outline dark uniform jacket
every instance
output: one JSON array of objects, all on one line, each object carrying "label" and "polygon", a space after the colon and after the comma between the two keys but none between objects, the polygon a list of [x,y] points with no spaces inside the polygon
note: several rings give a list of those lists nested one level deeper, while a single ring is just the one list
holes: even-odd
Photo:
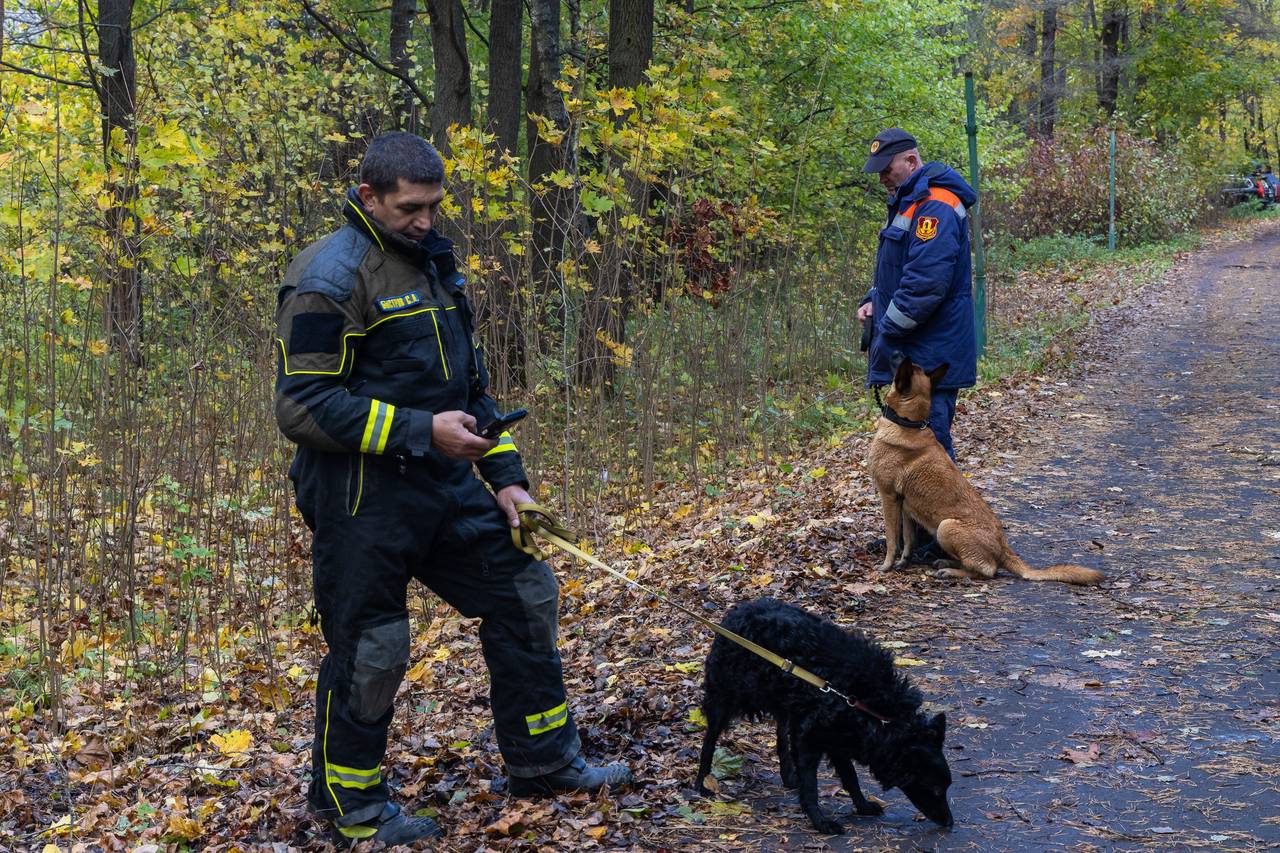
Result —
[{"label": "dark uniform jacket", "polygon": [[895,354],[903,354],[929,371],[944,363],[951,365],[939,387],[949,389],[972,386],[976,380],[976,348],[967,208],[976,202],[977,194],[952,168],[932,161],[919,168],[890,198],[886,227],[880,232],[874,286],[867,298],[874,303],[874,334],[869,352],[868,385],[885,385],[893,380]]},{"label": "dark uniform jacket", "polygon": [[[353,189],[344,207],[348,224],[307,248],[291,263],[279,292],[277,315],[279,358],[275,403],[277,422],[285,435],[300,446],[291,474],[296,481],[315,462],[315,451],[399,457],[401,465],[417,459],[435,479],[455,483],[471,475],[471,463],[446,457],[431,447],[433,412],[466,410],[482,425],[495,418],[497,407],[487,393],[488,380],[480,350],[473,342],[473,317],[452,252],[452,242],[432,231],[419,244],[387,231],[367,215]],[[510,435],[505,433],[497,446],[475,464],[483,477],[495,490],[517,483],[527,486],[527,476]]]}]

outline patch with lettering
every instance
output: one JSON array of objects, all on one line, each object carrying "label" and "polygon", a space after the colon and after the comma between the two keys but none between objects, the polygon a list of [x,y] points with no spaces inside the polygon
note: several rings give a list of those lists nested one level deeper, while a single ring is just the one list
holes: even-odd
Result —
[{"label": "patch with lettering", "polygon": [[931,216],[922,216],[918,218],[915,232],[915,236],[922,241],[927,241],[933,239],[937,234],[939,218]]},{"label": "patch with lettering", "polygon": [[384,313],[391,313],[419,305],[423,300],[422,296],[419,291],[414,290],[398,296],[379,299],[377,303],[380,311]]}]

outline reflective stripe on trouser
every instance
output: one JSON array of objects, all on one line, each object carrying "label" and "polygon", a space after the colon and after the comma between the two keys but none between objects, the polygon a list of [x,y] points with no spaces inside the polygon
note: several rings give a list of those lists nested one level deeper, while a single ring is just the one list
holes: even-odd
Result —
[{"label": "reflective stripe on trouser", "polygon": [[390,709],[371,725],[353,718],[349,700],[350,678],[338,678],[337,670],[342,668],[331,651],[322,662],[316,692],[317,721],[312,760],[312,777],[309,798],[312,810],[342,826],[365,822],[377,816],[389,798],[389,792],[380,770],[392,713]]},{"label": "reflective stripe on trouser", "polygon": [[[386,782],[358,775],[382,764],[393,707],[394,688],[404,670],[394,671],[387,650],[399,641],[393,636],[378,637],[404,617],[408,581],[415,577],[465,616],[481,619],[479,634],[488,668],[495,735],[510,773],[529,777],[561,768],[579,753],[580,742],[568,708],[556,643],[558,588],[550,568],[513,547],[505,517],[489,491],[465,468],[453,482],[432,481],[426,465],[410,463],[402,476],[397,461],[367,455],[362,500],[357,517],[347,512],[345,486],[349,465],[344,455],[317,454],[298,469],[298,506],[313,528],[313,584],[328,651],[317,684],[317,718],[310,803],[313,809],[345,825],[371,819],[388,799]],[[546,721],[557,724],[532,735],[526,717],[564,706],[564,716]],[[358,664],[358,660],[377,659],[388,666],[380,673]],[[449,726],[443,715],[422,720],[427,726]],[[327,765],[356,771],[356,776],[342,770],[329,775]]]}]

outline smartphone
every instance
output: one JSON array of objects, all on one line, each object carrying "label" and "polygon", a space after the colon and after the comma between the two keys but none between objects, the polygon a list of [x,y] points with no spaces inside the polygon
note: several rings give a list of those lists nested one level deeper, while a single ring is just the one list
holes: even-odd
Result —
[{"label": "smartphone", "polygon": [[500,416],[481,427],[477,434],[488,439],[497,439],[506,428],[524,418],[528,415],[528,411],[522,408]]}]

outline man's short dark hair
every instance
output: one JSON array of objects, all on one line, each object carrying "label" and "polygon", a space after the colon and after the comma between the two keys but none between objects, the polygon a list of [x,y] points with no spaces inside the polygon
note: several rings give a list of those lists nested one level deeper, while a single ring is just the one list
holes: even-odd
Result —
[{"label": "man's short dark hair", "polygon": [[359,177],[361,183],[367,184],[380,196],[397,188],[399,180],[419,184],[443,184],[444,166],[440,156],[431,144],[424,139],[411,133],[397,131],[379,135],[370,142],[361,163]]}]

